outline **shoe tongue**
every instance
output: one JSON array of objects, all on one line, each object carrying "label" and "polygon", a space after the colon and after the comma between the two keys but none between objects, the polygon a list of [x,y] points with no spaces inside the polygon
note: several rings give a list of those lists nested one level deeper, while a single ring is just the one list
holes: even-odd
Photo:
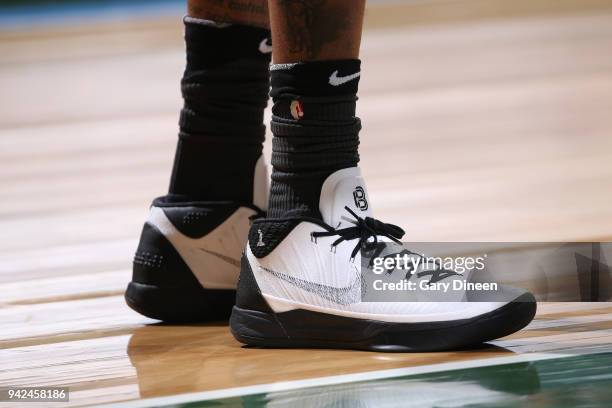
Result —
[{"label": "shoe tongue", "polygon": [[319,208],[324,222],[335,228],[350,226],[350,224],[344,217],[351,220],[355,218],[344,207],[348,207],[360,217],[364,218],[368,216],[372,217],[372,212],[365,182],[358,167],[351,167],[334,172],[327,178],[323,184],[320,197]]}]

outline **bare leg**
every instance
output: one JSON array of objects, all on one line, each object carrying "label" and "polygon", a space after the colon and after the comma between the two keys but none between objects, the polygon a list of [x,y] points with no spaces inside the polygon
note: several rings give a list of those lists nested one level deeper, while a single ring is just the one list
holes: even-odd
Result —
[{"label": "bare leg", "polygon": [[358,58],[365,6],[365,0],[269,0],[270,22],[272,32],[273,54],[274,63],[284,63],[323,60],[352,59]]},{"label": "bare leg", "polygon": [[214,21],[220,23],[235,23],[265,28],[269,28],[268,11],[267,0],[188,0],[188,15],[192,17]]}]

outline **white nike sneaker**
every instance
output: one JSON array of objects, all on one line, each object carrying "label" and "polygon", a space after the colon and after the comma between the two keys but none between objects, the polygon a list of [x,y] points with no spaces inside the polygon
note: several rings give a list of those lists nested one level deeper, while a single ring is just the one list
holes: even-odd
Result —
[{"label": "white nike sneaker", "polygon": [[328,177],[322,187],[319,207],[323,220],[306,218],[278,219],[259,219],[252,224],[242,262],[236,302],[230,320],[231,331],[237,340],[248,345],[268,347],[312,347],[360,349],[384,351],[429,351],[455,349],[505,336],[523,328],[533,319],[536,309],[535,298],[528,292],[518,290],[515,299],[499,302],[361,302],[361,249],[364,242],[398,240],[404,233],[399,227],[373,220],[365,183],[357,167],[337,171]]},{"label": "white nike sneaker", "polygon": [[262,155],[255,166],[252,203],[220,202],[176,202],[167,196],[158,198],[153,201],[148,218],[144,225],[133,263],[133,277],[126,290],[125,297],[127,304],[136,311],[148,317],[170,322],[227,320],[234,304],[240,265],[240,257],[244,247],[252,218],[263,215],[267,205],[268,181],[266,168]]}]

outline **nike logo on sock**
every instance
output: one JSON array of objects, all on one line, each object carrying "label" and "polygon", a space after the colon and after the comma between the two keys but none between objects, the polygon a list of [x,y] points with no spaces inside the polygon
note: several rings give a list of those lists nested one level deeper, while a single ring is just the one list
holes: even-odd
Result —
[{"label": "nike logo on sock", "polygon": [[354,74],[349,75],[340,77],[338,76],[339,70],[335,70],[331,75],[329,79],[329,84],[333,86],[339,86],[346,83],[351,81],[359,77],[360,75],[360,71]]},{"label": "nike logo on sock", "polygon": [[262,40],[259,46],[259,51],[263,54],[271,53],[273,49],[271,44],[269,44],[270,39],[266,38]]}]

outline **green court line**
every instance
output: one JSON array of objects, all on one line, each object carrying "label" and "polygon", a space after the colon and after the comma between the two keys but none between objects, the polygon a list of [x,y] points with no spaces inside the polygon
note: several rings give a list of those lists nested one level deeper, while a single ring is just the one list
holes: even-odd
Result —
[{"label": "green court line", "polygon": [[273,392],[187,403],[171,406],[183,408],[228,407],[318,407],[441,407],[467,406],[474,407],[516,407],[523,406],[564,408],[569,407],[612,407],[612,352],[606,352],[530,362],[522,362],[492,366],[471,368],[417,375],[409,375],[398,377],[277,392]]},{"label": "green court line", "polygon": [[[426,365],[409,366],[397,368],[309,378],[300,380],[284,381],[211,390],[186,393],[126,401],[100,405],[104,407],[139,408],[149,408],[153,406],[174,406],[193,402],[209,400],[217,400],[234,397],[318,387],[330,385],[361,382],[448,371],[490,366],[572,357],[574,354],[565,353],[561,354],[549,352],[547,353],[536,353],[514,354],[503,356],[438,363]],[[596,352],[611,351],[607,347],[606,349],[591,350]]]}]

